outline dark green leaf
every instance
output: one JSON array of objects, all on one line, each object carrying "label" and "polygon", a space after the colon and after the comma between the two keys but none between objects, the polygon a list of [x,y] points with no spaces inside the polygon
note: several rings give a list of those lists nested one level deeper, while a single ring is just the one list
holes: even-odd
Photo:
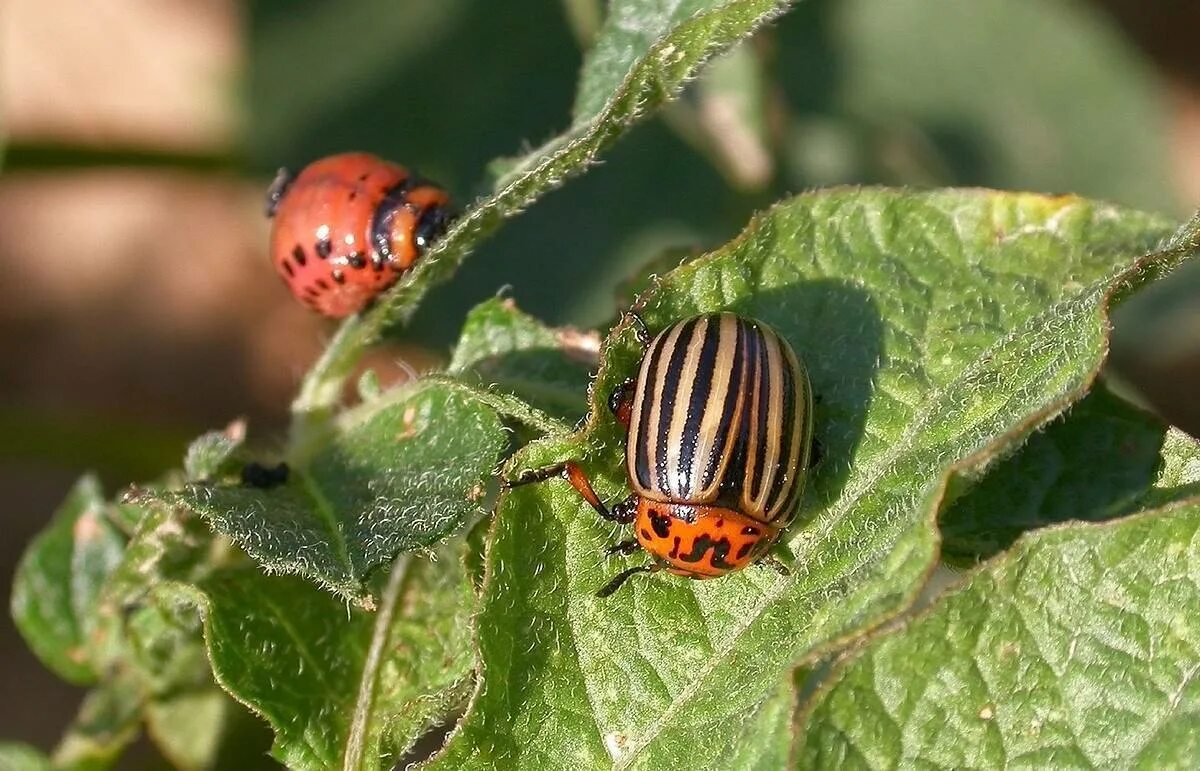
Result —
[{"label": "dark green leaf", "polygon": [[389,584],[376,614],[346,608],[345,603],[299,579],[279,576],[269,577],[252,570],[221,571],[193,587],[179,585],[169,590],[203,608],[210,660],[219,682],[234,696],[269,721],[276,733],[273,755],[290,767],[321,769],[334,767],[379,768],[385,757],[393,761],[432,724],[463,702],[469,689],[473,658],[470,635],[474,591],[463,563],[461,540],[438,549],[437,561],[406,555]]},{"label": "dark green leaf", "polygon": [[940,518],[944,557],[968,564],[1008,548],[1024,531],[1072,519],[1098,521],[1129,513],[1130,503],[1143,495],[1155,477],[1166,427],[1155,417],[1099,387],[1066,414],[1035,435],[1016,454],[997,463],[979,484],[947,508]]},{"label": "dark green leaf", "polygon": [[190,511],[154,505],[141,510],[138,526],[98,599],[97,613],[106,633],[122,640],[121,656],[114,673],[137,690],[142,720],[151,739],[174,766],[184,769],[260,768],[270,740],[243,708],[217,686],[212,675],[195,609],[161,591],[171,581],[197,581],[219,566],[245,561],[245,557],[234,552]]},{"label": "dark green leaf", "polygon": [[344,416],[334,439],[318,449],[305,467],[293,466],[285,484],[265,489],[242,486],[192,485],[182,493],[157,496],[162,500],[194,509],[270,571],[303,575],[349,598],[370,604],[364,580],[399,553],[434,544],[482,512],[478,500],[505,444],[504,429],[495,411],[464,387],[433,380],[418,383]]},{"label": "dark green leaf", "polygon": [[613,0],[608,5],[608,11],[591,51],[587,55],[581,75],[574,110],[575,122],[586,122],[600,113],[638,60],[646,55],[653,44],[667,33],[698,13],[714,11],[737,4],[722,0]]},{"label": "dark green leaf", "polygon": [[517,309],[511,300],[492,299],[478,306],[469,314],[447,372],[513,395],[550,414],[568,421],[578,420],[586,412],[586,396],[590,368],[595,366],[599,342],[598,337],[569,329],[552,329]]},{"label": "dark green leaf", "polygon": [[50,771],[52,767],[49,758],[35,748],[24,744],[14,742],[0,741],[0,771]]},{"label": "dark green leaf", "polygon": [[106,503],[95,477],[87,476],[79,480],[46,529],[28,547],[15,576],[11,610],[18,628],[31,648],[46,665],[62,678],[78,684],[88,684],[96,681],[112,640],[104,638],[96,622],[96,600],[103,584],[120,559],[125,539],[108,518]]},{"label": "dark green leaf", "polygon": [[1193,768],[1200,764],[1200,736],[1194,729],[1200,714],[1200,691],[1195,677],[1200,646],[1200,580],[1195,569],[1200,531],[1200,502],[1193,501],[1112,523],[1066,526],[1029,534],[1016,547],[971,576],[969,581],[903,630],[877,639],[841,674],[808,717],[800,763],[809,767],[964,767]]},{"label": "dark green leaf", "polygon": [[[936,559],[935,516],[950,478],[978,472],[995,454],[1006,451],[1087,391],[1104,356],[1107,304],[1115,288],[1132,286],[1178,264],[1188,251],[1181,239],[1166,252],[1138,260],[1172,231],[1162,219],[1073,198],[972,191],[914,194],[877,190],[837,190],[793,198],[759,217],[728,246],[679,268],[643,297],[644,317],[653,331],[699,310],[732,309],[774,325],[806,361],[818,401],[815,429],[824,454],[802,509],[803,524],[786,540],[797,565],[787,578],[761,567],[708,583],[661,575],[636,581],[605,601],[592,596],[611,574],[646,558],[604,559],[601,551],[623,533],[604,524],[561,481],[520,488],[501,499],[478,625],[483,678],[469,712],[436,764],[441,767],[538,766],[568,756],[581,766],[652,767],[720,767],[729,758],[708,737],[764,728],[749,718],[796,665],[813,660],[838,641],[868,630],[910,604]],[[632,373],[641,354],[625,324],[604,345],[589,427],[578,436],[546,440],[521,453],[517,470],[571,457],[581,460],[608,501],[625,497],[621,432],[602,406],[608,390]]]}]

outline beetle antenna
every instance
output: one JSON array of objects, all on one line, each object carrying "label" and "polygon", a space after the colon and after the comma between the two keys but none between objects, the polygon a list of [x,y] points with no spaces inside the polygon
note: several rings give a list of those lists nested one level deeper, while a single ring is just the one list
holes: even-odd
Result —
[{"label": "beetle antenna", "polygon": [[622,584],[628,579],[635,574],[643,572],[648,573],[654,573],[661,569],[661,568],[656,562],[651,564],[638,566],[625,570],[618,574],[600,589],[595,595],[599,598],[604,598],[609,596],[619,589]]}]

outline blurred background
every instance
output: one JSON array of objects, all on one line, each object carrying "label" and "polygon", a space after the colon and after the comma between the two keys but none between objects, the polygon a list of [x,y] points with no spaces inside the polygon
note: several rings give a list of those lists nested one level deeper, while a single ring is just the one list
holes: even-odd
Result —
[{"label": "blurred background", "polygon": [[[189,438],[242,415],[250,419],[250,441],[269,446],[280,438],[293,390],[333,328],[292,301],[268,262],[261,196],[275,169],[346,149],[365,149],[416,168],[467,202],[484,189],[489,161],[530,148],[568,126],[578,67],[604,10],[602,0],[352,0],[96,2],[92,0],[7,0],[0,12],[0,142],[0,502],[0,592],[6,597],[19,553],[82,470],[96,469],[110,492],[177,464]],[[657,257],[720,245],[739,230],[752,212],[789,193],[831,184],[971,185],[1081,194],[1183,218],[1200,204],[1200,4],[1156,0],[807,0],[775,26],[716,63],[679,102],[623,139],[596,169],[540,202],[480,249],[452,284],[435,291],[408,331],[374,362],[400,374],[400,360],[420,371],[442,362],[467,308],[504,287],[521,307],[552,322],[597,326],[615,314],[622,280]],[[1113,356],[1121,375],[1172,421],[1199,433],[1200,269],[1192,269],[1121,310]],[[5,615],[0,620],[0,735],[50,748],[76,708],[80,693],[52,677],[30,654]]]}]

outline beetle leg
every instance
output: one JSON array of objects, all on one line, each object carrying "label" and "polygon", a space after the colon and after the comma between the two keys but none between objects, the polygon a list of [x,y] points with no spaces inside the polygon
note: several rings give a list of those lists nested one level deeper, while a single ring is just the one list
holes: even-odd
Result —
[{"label": "beetle leg", "polygon": [[764,556],[759,560],[759,564],[770,567],[781,576],[787,577],[791,575],[791,571],[786,565],[773,555],[768,554]]},{"label": "beetle leg", "polygon": [[824,450],[822,443],[817,439],[813,439],[811,445],[808,463],[809,469],[814,468],[819,464],[822,459],[824,454],[823,450]]},{"label": "beetle leg", "polygon": [[642,572],[649,573],[653,573],[662,569],[660,565],[655,563],[638,566],[625,570],[618,574],[600,589],[596,594],[597,597],[602,598],[607,597],[614,593],[629,578],[633,575]]},{"label": "beetle leg", "polygon": [[609,409],[620,424],[628,429],[630,424],[634,393],[635,379],[629,377],[615,388],[610,395],[608,402]]},{"label": "beetle leg", "polygon": [[513,488],[540,482],[563,475],[566,463],[557,463],[543,468],[523,470],[516,478],[505,478],[501,485],[506,488]]},{"label": "beetle leg", "polygon": [[610,555],[614,555],[618,554],[627,555],[631,554],[641,546],[639,542],[636,538],[620,542],[610,547],[606,550],[606,554]]},{"label": "beetle leg", "polygon": [[636,498],[632,496],[611,509],[603,503],[595,492],[586,474],[576,462],[567,461],[542,468],[525,471],[515,479],[506,480],[505,486],[511,488],[544,481],[559,476],[563,478],[576,489],[589,505],[593,507],[601,517],[607,520],[625,523],[632,522],[636,515]]},{"label": "beetle leg", "polygon": [[625,524],[633,522],[636,517],[637,504],[638,500],[636,494],[631,496],[610,508],[603,503],[595,492],[588,477],[578,464],[572,461],[565,462],[524,472],[515,479],[505,481],[504,486],[511,488],[544,481],[559,476],[565,479],[603,519]]}]

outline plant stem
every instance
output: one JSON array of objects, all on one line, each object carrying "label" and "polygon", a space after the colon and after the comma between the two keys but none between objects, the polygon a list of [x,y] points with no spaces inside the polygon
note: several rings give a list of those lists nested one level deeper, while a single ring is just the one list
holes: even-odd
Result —
[{"label": "plant stem", "polygon": [[405,553],[396,559],[383,592],[362,674],[344,757],[343,770],[356,771],[362,768],[366,746],[367,732],[373,710],[381,663],[402,589],[412,558],[411,553]]}]

